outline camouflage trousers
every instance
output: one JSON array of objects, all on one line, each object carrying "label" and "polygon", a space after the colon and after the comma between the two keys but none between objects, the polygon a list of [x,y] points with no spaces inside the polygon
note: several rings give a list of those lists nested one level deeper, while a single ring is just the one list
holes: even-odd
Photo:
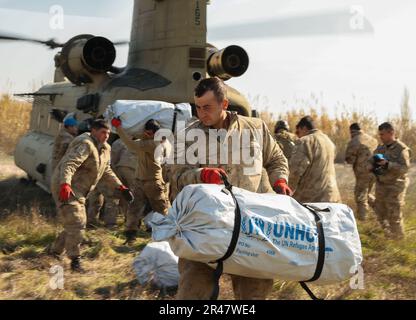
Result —
[{"label": "camouflage trousers", "polygon": [[102,209],[105,209],[101,218],[104,222],[105,226],[111,227],[117,224],[117,219],[119,211],[119,199],[112,197],[114,196],[107,195],[97,187],[96,189],[92,191],[88,198],[87,211],[87,224],[97,224],[98,218]]},{"label": "camouflage trousers", "polygon": [[403,218],[401,209],[404,204],[405,196],[408,185],[408,181],[403,181],[398,183],[390,185],[377,182],[376,185],[376,189],[375,210],[378,220],[384,229],[387,235],[390,235],[396,238],[402,238],[404,235]]},{"label": "camouflage trousers", "polygon": [[83,240],[83,236],[86,225],[86,212],[84,204],[76,201],[66,204],[58,204],[58,217],[63,226],[63,231],[58,236],[52,246],[52,250],[54,253],[61,254],[66,250],[67,257],[71,258],[80,257],[80,245]]},{"label": "camouflage trousers", "polygon": [[375,181],[375,176],[365,176],[363,177],[356,177],[356,182],[354,192],[355,201],[357,206],[357,215],[359,220],[365,220],[368,212],[369,208],[370,207],[374,208],[374,203],[375,199],[371,192],[373,188]]},{"label": "camouflage trousers", "polygon": [[130,206],[126,219],[126,231],[137,231],[139,227],[140,221],[147,213],[148,209],[149,209],[162,214],[167,214],[169,203],[165,190],[165,184],[159,180],[140,180],[136,179],[132,190],[134,195],[135,200]]},{"label": "camouflage trousers", "polygon": [[[114,169],[114,171],[123,184],[125,186],[131,189],[133,188],[135,179],[135,170],[131,168],[122,166],[124,167],[119,167]],[[129,206],[128,202],[123,198],[121,198],[119,202],[119,211],[126,219]]]},{"label": "camouflage trousers", "polygon": [[[176,297],[177,300],[209,300],[214,287],[213,276],[214,270],[204,263],[187,260],[188,259],[179,258],[178,267],[180,276],[177,296]],[[239,276],[231,275],[232,285],[233,285],[234,297],[237,300],[265,300],[267,295],[272,291],[273,279],[258,279]]]}]

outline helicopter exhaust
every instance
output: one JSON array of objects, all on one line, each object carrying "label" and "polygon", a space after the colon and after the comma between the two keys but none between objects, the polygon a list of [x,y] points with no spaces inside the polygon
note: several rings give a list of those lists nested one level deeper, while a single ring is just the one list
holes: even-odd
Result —
[{"label": "helicopter exhaust", "polygon": [[208,48],[208,52],[207,69],[209,75],[218,77],[224,80],[228,80],[233,77],[238,77],[242,75],[247,71],[249,64],[249,58],[247,52],[242,48],[236,45],[232,45],[220,50],[213,47]]},{"label": "helicopter exhaust", "polygon": [[103,37],[95,37],[88,40],[85,44],[83,48],[83,60],[86,65],[93,71],[100,72],[105,72],[109,71],[113,64],[116,58],[116,50],[114,44],[109,40]]},{"label": "helicopter exhaust", "polygon": [[64,46],[58,60],[58,64],[66,77],[72,82],[78,85],[85,83],[90,83],[94,81],[94,75],[105,73],[112,70],[113,64],[116,58],[116,50],[114,44],[109,40],[103,37],[88,35],[79,35],[69,40]]}]

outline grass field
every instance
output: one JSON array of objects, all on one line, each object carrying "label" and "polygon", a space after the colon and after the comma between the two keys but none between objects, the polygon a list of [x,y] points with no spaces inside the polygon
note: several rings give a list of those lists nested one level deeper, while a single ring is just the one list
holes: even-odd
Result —
[{"label": "grass field", "polygon": [[[19,181],[24,174],[13,165],[13,158],[2,154],[0,164],[0,250],[0,299],[161,299],[157,290],[139,285],[132,268],[133,259],[150,240],[150,234],[142,231],[136,243],[130,247],[123,245],[125,239],[122,234],[122,220],[117,230],[111,231],[101,228],[87,232],[88,241],[83,245],[82,251],[85,258],[85,267],[89,272],[81,275],[72,273],[68,267],[69,262],[66,258],[61,262],[44,254],[44,248],[53,241],[57,227],[54,206],[50,196],[36,186]],[[407,203],[404,211],[407,236],[405,240],[397,242],[386,240],[372,214],[368,222],[359,224],[364,256],[364,289],[350,289],[349,281],[336,285],[319,287],[315,285],[310,286],[318,296],[328,299],[414,299],[416,291],[416,191],[413,183],[416,171],[412,168],[412,182],[407,198]],[[270,299],[309,299],[297,283],[276,281]],[[353,206],[352,199],[353,182],[351,168],[337,164],[338,181],[346,204]],[[64,269],[64,288],[53,290],[49,284],[53,276],[49,270],[56,265],[61,265]],[[231,284],[228,276],[222,276],[220,298],[225,299],[233,299]],[[173,299],[171,295],[162,299]]]},{"label": "grass field", "polygon": [[[87,232],[88,241],[83,245],[82,251],[85,258],[85,268],[89,271],[82,275],[72,273],[68,268],[69,260],[58,261],[44,254],[45,247],[53,241],[57,228],[54,204],[50,196],[38,187],[19,180],[26,175],[14,165],[12,154],[17,141],[28,129],[31,106],[25,102],[17,101],[4,94],[0,99],[0,172],[0,299],[159,299],[159,291],[139,285],[132,268],[133,259],[150,240],[150,235],[143,230],[134,246],[130,247],[123,245],[125,239],[122,234],[122,220],[115,232],[102,228]],[[373,215],[367,222],[359,224],[364,256],[364,289],[351,289],[348,281],[338,285],[323,287],[311,286],[318,296],[329,299],[413,299],[416,295],[416,193],[415,186],[416,168],[411,169],[411,182],[404,211],[407,238],[398,242],[386,240]],[[377,122],[373,117],[364,114],[344,113],[331,120],[324,111],[320,113],[316,112],[317,103],[311,103],[311,109],[306,112],[301,108],[278,117],[268,112],[263,112],[262,117],[273,129],[273,120],[279,118],[288,119],[292,128],[301,115],[308,113],[314,115],[320,128],[332,138],[338,147],[338,159],[343,159],[343,150],[348,140],[348,126],[353,121],[360,121],[366,130],[374,135]],[[403,101],[401,118],[392,119],[399,129],[400,137],[414,149],[416,145],[416,123],[409,118],[410,110],[405,94]],[[351,168],[343,165],[337,165],[338,181],[344,202],[354,208],[353,197],[353,189],[354,181]],[[297,283],[276,281],[270,299],[309,299]],[[53,290],[49,284],[54,275],[49,272],[55,265],[61,265],[64,269],[64,288]],[[227,276],[222,276],[220,298],[227,299],[233,298],[230,280]],[[168,296],[163,299],[173,299]]]}]

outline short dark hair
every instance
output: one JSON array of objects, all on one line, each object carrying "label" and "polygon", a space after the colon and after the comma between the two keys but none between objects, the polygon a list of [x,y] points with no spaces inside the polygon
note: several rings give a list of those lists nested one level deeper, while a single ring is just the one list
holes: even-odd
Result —
[{"label": "short dark hair", "polygon": [[200,81],[197,85],[194,91],[196,97],[202,97],[205,93],[209,91],[213,91],[214,94],[218,101],[219,102],[221,102],[226,98],[227,94],[227,90],[225,85],[223,81],[220,79],[216,77],[211,77],[213,78],[207,78]]},{"label": "short dark hair", "polygon": [[388,122],[385,122],[380,125],[379,124],[378,130],[380,131],[384,130],[389,131],[393,131],[395,130],[392,124]]},{"label": "short dark hair", "polygon": [[312,117],[310,116],[306,116],[302,118],[301,119],[296,126],[296,128],[301,128],[305,127],[309,130],[315,129],[316,128],[315,123]]},{"label": "short dark hair", "polygon": [[157,120],[151,119],[145,123],[145,130],[150,130],[154,133],[156,133],[161,127],[160,123]]},{"label": "short dark hair", "polygon": [[358,123],[354,123],[352,124],[351,124],[349,128],[351,132],[352,131],[360,131],[361,129],[360,125]]},{"label": "short dark hair", "polygon": [[98,130],[104,128],[108,130],[110,130],[110,126],[107,121],[106,121],[102,119],[95,119],[91,124],[90,128],[93,129]]},{"label": "short dark hair", "polygon": [[275,129],[275,133],[276,133],[280,130],[284,130],[289,131],[289,125],[287,121],[283,120],[280,120],[276,122]]}]

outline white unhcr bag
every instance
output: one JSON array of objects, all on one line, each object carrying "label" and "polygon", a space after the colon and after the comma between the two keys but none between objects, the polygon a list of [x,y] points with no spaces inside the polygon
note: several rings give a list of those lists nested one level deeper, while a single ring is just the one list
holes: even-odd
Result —
[{"label": "white unhcr bag", "polygon": [[145,123],[151,119],[157,120],[161,124],[161,128],[171,130],[173,129],[174,119],[176,122],[180,121],[187,122],[192,116],[192,110],[190,104],[187,103],[175,104],[159,101],[141,100],[117,100],[115,103],[109,106],[103,116],[109,121],[115,117],[119,117],[122,121],[122,127],[132,136],[143,134]]},{"label": "white unhcr bag", "polygon": [[[229,248],[233,233],[236,207],[232,194],[236,197],[241,213],[241,221],[236,246],[231,256],[223,262],[224,273],[256,278],[289,280],[303,282],[319,277],[313,281],[318,284],[330,284],[345,280],[354,275],[362,261],[361,243],[352,210],[344,204],[322,203],[311,204],[317,211],[306,208],[291,197],[274,194],[258,194],[234,187],[231,194],[223,185],[200,184],[186,186],[178,195],[169,211],[168,217],[157,216],[152,219],[153,240],[157,241],[168,240],[173,252],[179,257],[209,264],[213,269],[218,265],[214,262],[223,257]],[[318,214],[322,222],[324,237],[319,237],[315,217],[312,211]],[[319,250],[320,244],[322,249],[323,241],[325,250]]]}]

